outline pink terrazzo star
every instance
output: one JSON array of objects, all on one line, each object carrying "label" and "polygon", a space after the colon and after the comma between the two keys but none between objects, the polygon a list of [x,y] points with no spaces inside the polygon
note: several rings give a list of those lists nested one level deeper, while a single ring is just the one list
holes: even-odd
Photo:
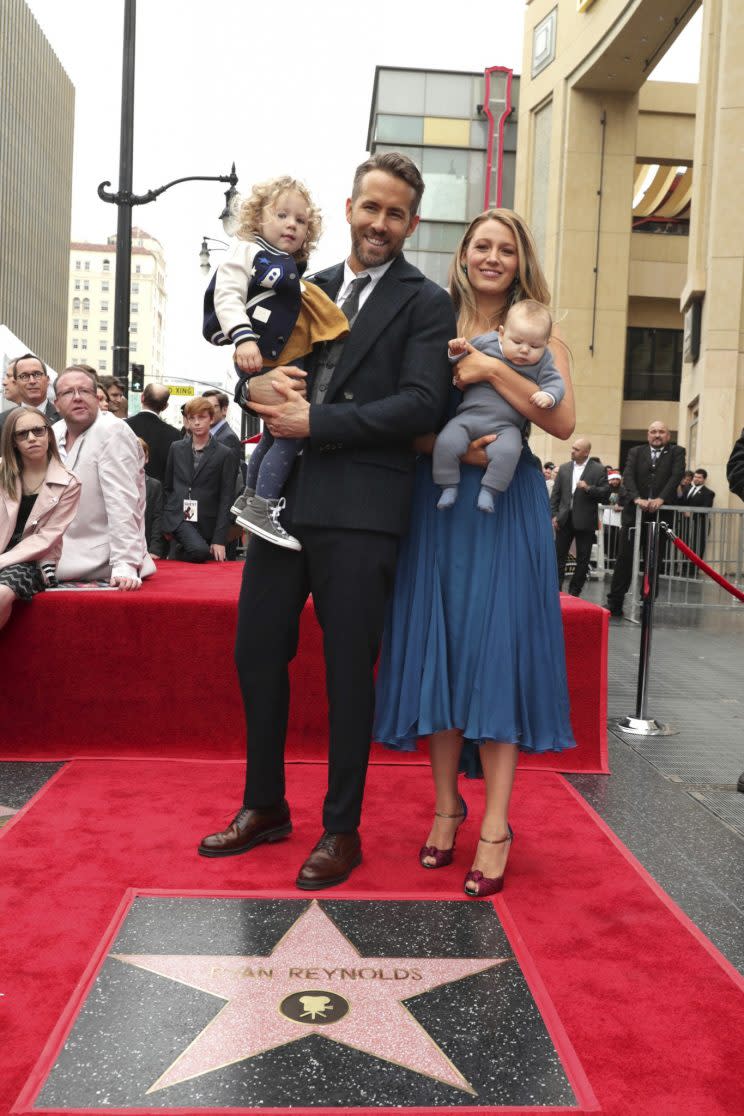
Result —
[{"label": "pink terrazzo star", "polygon": [[[363,957],[314,901],[267,956],[150,955],[112,954],[116,959],[225,999],[226,1005],[147,1091],[154,1092],[315,1034],[377,1057],[473,1094],[474,1090],[401,1001],[434,988],[504,963],[507,959],[376,958]],[[292,994],[301,1004],[303,1018],[290,1018],[281,1008]],[[342,1017],[333,1022],[334,1012]]]}]

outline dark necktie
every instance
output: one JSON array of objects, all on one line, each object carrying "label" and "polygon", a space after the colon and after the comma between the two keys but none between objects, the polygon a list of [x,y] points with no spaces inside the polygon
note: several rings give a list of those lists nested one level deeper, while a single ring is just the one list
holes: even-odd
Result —
[{"label": "dark necktie", "polygon": [[353,280],[351,284],[346,298],[341,308],[348,320],[351,327],[359,311],[359,303],[362,291],[371,281],[371,276],[367,275],[363,275]]},{"label": "dark necktie", "polygon": [[[342,339],[326,345],[317,365],[315,377],[315,383],[312,395],[312,403],[323,403],[336,366],[341,356],[346,339]],[[358,314],[361,291],[371,282],[371,276],[365,275],[353,280],[341,309],[348,320],[351,329]]]}]

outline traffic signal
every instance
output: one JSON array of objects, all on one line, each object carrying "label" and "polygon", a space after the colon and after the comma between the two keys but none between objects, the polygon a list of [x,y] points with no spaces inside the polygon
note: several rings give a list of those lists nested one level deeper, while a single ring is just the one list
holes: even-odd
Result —
[{"label": "traffic signal", "polygon": [[136,394],[141,393],[144,389],[144,364],[131,363],[130,391]]}]

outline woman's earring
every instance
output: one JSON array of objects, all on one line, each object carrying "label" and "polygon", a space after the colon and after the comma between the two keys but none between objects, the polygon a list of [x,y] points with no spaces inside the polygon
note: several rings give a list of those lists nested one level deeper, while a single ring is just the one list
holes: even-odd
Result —
[{"label": "woman's earring", "polygon": [[467,265],[463,263],[461,265],[461,269],[463,273],[463,274],[467,275],[467,270],[468,272]]}]

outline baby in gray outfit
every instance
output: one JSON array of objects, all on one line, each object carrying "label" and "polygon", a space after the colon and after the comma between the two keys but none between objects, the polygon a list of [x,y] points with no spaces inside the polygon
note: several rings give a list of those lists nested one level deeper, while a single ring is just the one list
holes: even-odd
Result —
[{"label": "baby in gray outfit", "polygon": [[[493,512],[495,502],[508,486],[516,469],[522,448],[524,419],[488,382],[479,382],[468,387],[455,415],[437,437],[433,453],[433,479],[444,488],[437,505],[439,509],[451,508],[457,499],[460,476],[460,460],[473,440],[488,434],[498,434],[498,438],[485,447],[489,462],[484,474],[478,499],[478,508],[485,512]],[[553,408],[563,399],[565,388],[547,345],[552,329],[552,318],[546,307],[535,300],[525,299],[512,306],[499,330],[477,336],[470,342],[461,337],[449,342],[449,356],[453,364],[475,349],[502,360],[512,368],[535,383],[538,389],[529,399],[540,408]]]}]

